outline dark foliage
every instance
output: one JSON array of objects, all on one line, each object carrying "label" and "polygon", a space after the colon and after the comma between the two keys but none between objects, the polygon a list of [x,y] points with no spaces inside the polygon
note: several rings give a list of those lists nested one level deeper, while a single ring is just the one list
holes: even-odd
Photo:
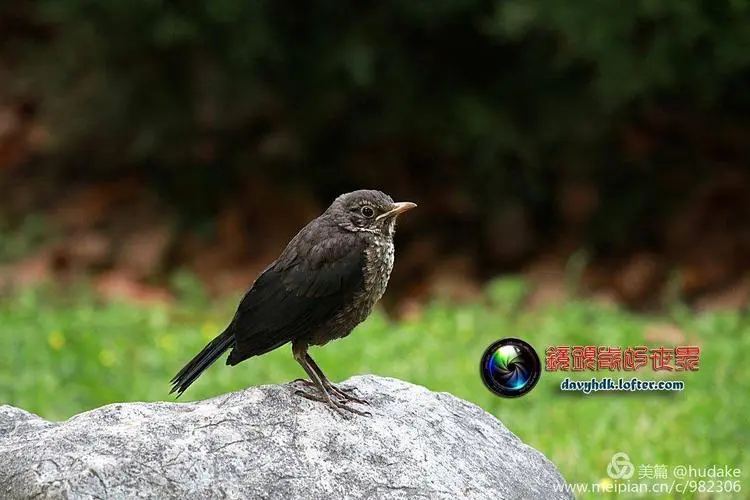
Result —
[{"label": "dark foliage", "polygon": [[[486,231],[497,217],[519,208],[537,234],[551,236],[573,223],[596,255],[613,255],[640,247],[666,247],[661,235],[663,219],[692,199],[705,180],[726,169],[747,172],[750,98],[750,2],[703,0],[560,2],[548,0],[380,2],[215,0],[208,2],[145,0],[103,2],[88,0],[38,0],[32,4],[13,2],[0,15],[10,35],[3,47],[15,70],[7,88],[40,102],[40,113],[56,138],[57,156],[64,168],[93,178],[135,168],[191,214],[215,210],[229,188],[258,174],[282,182],[309,185],[325,204],[336,194],[360,186],[380,187],[396,195],[418,192],[436,199],[471,198],[468,216],[451,205],[441,221],[469,231]],[[565,185],[592,185],[598,200],[590,214],[571,223],[560,195]]]}]

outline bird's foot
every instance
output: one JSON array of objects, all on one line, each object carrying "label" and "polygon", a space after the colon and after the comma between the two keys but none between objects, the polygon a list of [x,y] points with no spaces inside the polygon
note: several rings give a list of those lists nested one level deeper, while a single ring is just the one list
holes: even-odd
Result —
[{"label": "bird's foot", "polygon": [[360,404],[369,405],[371,404],[367,401],[350,394],[354,392],[355,388],[345,388],[330,384],[329,390],[340,398],[345,401],[358,403]]},{"label": "bird's foot", "polygon": [[[337,386],[325,380],[324,385],[329,395],[334,395],[342,402],[353,402],[370,406],[368,401],[357,397],[351,394],[355,391],[355,388],[346,388]],[[301,383],[309,387],[316,387],[314,383],[309,380],[300,378],[294,380],[293,383]]]},{"label": "bird's foot", "polygon": [[[357,410],[348,406],[346,401],[332,398],[328,392],[324,392],[322,396],[311,394],[302,390],[296,390],[295,393],[296,394],[310,400],[325,403],[332,408],[344,418],[348,418],[348,415],[341,410],[345,410],[358,415],[365,416],[372,416],[371,412]],[[311,385],[313,384],[308,381],[304,381]]]}]

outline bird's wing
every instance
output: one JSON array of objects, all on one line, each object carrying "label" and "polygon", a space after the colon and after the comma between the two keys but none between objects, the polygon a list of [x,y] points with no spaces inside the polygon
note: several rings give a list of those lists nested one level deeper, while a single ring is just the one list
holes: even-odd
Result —
[{"label": "bird's wing", "polygon": [[338,234],[334,237],[315,241],[303,241],[311,236],[303,231],[293,239],[277,261],[261,274],[243,299],[230,326],[236,341],[236,346],[227,363],[235,364],[248,357],[265,353],[309,332],[329,319],[364,285],[363,265],[364,251],[363,243],[352,234]]}]

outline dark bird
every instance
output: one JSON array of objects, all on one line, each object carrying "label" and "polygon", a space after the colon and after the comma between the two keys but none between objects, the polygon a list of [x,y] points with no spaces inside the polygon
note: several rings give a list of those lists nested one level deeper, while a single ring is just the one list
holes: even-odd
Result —
[{"label": "dark bird", "polygon": [[339,196],[323,214],[303,228],[288,244],[276,261],[260,274],[241,301],[229,326],[192,359],[172,380],[171,393],[177,392],[179,396],[213,363],[226,351],[231,349],[226,363],[233,366],[249,358],[267,353],[291,342],[293,356],[309,376],[311,381],[298,379],[310,388],[317,388],[318,394],[301,391],[296,392],[309,399],[326,403],[340,413],[342,408],[358,414],[368,414],[347,406],[349,402],[367,403],[349,393],[354,389],[339,388],[330,382],[308,352],[309,345],[322,346],[334,339],[345,337],[368,316],[385,291],[394,263],[394,231],[398,215],[417,206],[410,202],[395,203],[390,196],[375,190],[359,190]]}]

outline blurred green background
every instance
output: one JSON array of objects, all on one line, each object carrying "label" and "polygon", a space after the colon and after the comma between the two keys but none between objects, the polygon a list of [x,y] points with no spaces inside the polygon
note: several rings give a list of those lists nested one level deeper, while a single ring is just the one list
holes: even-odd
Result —
[{"label": "blurred green background", "polygon": [[[671,319],[633,315],[617,307],[575,301],[530,312],[518,311],[525,287],[520,279],[505,279],[488,284],[485,302],[458,306],[430,303],[418,320],[395,322],[377,312],[348,338],[310,352],[334,382],[354,375],[369,373],[399,378],[438,391],[445,391],[475,403],[498,418],[524,441],[549,456],[569,482],[607,483],[607,466],[615,452],[627,452],[634,464],[690,465],[704,467],[728,465],[746,471],[750,467],[748,422],[750,375],[745,356],[750,346],[750,320],[736,313],[716,312],[697,315],[683,309],[675,310]],[[209,302],[191,280],[182,284],[179,306],[134,306],[121,303],[102,303],[83,289],[68,298],[49,290],[27,290],[0,304],[0,396],[2,400],[52,419],[65,419],[80,411],[119,401],[168,401],[169,378],[219,331],[233,311],[235,300]],[[542,355],[547,345],[701,345],[700,371],[665,374],[644,369],[624,376],[685,381],[683,393],[599,393],[587,395],[561,392],[558,386],[565,375],[584,380],[602,373],[544,372],[535,390],[520,399],[501,399],[484,388],[478,373],[479,358],[491,342],[510,335],[530,341]],[[184,396],[185,401],[201,399],[259,384],[284,383],[304,375],[286,347],[231,368],[217,362]],[[727,498],[713,494],[695,498]]]},{"label": "blurred green background", "polygon": [[[600,482],[612,453],[625,450],[636,463],[737,466],[749,473],[747,417],[750,267],[750,3],[743,0],[604,1],[572,4],[541,0],[397,2],[173,1],[6,0],[0,4],[0,351],[0,400],[57,420],[111,401],[164,400],[172,374],[225,325],[242,292],[297,231],[342,192],[373,187],[420,205],[398,226],[396,266],[382,308],[350,337],[313,354],[335,381],[363,372],[393,376],[476,402],[553,460],[569,481]],[[519,400],[498,400],[483,387],[476,368],[483,349],[496,338],[513,335],[530,341],[540,352],[550,344],[701,345],[701,371],[679,375],[687,389],[673,394],[572,396],[555,390],[562,375],[546,372],[536,390]],[[193,400],[260,383],[280,383],[302,375],[286,348],[232,369],[212,368],[185,396]]]}]

